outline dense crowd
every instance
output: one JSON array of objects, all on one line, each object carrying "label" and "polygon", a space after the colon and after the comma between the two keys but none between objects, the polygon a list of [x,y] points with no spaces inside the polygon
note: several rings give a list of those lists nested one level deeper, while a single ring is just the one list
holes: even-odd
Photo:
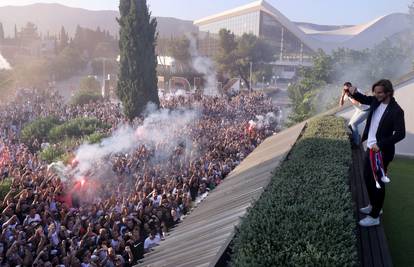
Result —
[{"label": "dense crowd", "polygon": [[[276,130],[278,109],[272,105],[272,101],[259,92],[241,93],[232,97],[213,97],[192,94],[161,99],[162,108],[174,109],[181,108],[191,109],[196,106],[202,111],[198,118],[174,134],[189,137],[192,151],[188,151],[188,144],[182,143],[177,144],[167,158],[154,160],[154,156],[169,140],[164,140],[154,146],[142,144],[128,154],[112,154],[107,163],[111,170],[109,177],[94,185],[94,197],[90,199],[83,196],[81,184],[74,186],[55,173],[39,158],[40,144],[47,140],[33,140],[37,145],[21,143],[20,132],[26,124],[40,117],[54,116],[63,121],[79,117],[94,117],[113,126],[110,131],[114,131],[120,124],[130,124],[136,127],[144,121],[141,117],[130,123],[122,114],[120,105],[109,102],[92,103],[81,106],[65,105],[63,99],[55,92],[27,90],[20,92],[14,101],[0,107],[1,138],[0,143],[0,165],[1,183],[8,177],[13,177],[11,188],[2,202],[0,248],[0,266],[132,266],[165,237],[168,230],[173,227],[201,201],[256,147]],[[251,123],[260,115],[275,114],[259,124]]]}]

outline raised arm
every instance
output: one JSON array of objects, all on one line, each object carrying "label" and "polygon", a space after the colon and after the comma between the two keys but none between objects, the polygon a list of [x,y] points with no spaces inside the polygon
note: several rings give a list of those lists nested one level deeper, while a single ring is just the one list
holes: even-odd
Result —
[{"label": "raised arm", "polygon": [[358,92],[357,88],[353,87],[350,87],[348,93],[349,93],[348,96],[349,96],[357,101],[362,104],[369,105],[371,105],[374,99],[374,97],[372,96],[367,96],[359,92]]}]

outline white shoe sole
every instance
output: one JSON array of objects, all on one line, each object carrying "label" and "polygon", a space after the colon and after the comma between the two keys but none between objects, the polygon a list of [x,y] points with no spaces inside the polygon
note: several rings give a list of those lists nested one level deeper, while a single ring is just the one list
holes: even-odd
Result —
[{"label": "white shoe sole", "polygon": [[360,222],[359,221],[359,225],[363,227],[369,227],[376,226],[380,225],[380,222],[373,223],[369,224],[363,224]]},{"label": "white shoe sole", "polygon": [[[368,215],[372,212],[371,211],[367,212],[368,211],[364,211],[360,209],[359,212],[363,214]],[[381,208],[380,215],[384,214],[383,213],[383,210]]]}]

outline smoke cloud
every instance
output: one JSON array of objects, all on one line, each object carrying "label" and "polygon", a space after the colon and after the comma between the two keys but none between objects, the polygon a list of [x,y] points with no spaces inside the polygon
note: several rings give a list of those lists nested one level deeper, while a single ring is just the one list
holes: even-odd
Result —
[{"label": "smoke cloud", "polygon": [[193,35],[187,35],[188,39],[189,39],[190,43],[189,51],[192,58],[192,65],[195,70],[203,75],[206,82],[204,90],[204,94],[214,96],[220,94],[217,88],[217,84],[216,71],[214,66],[214,62],[209,58],[200,56],[197,49],[197,42]]},{"label": "smoke cloud", "polygon": [[169,158],[172,154],[178,145],[184,145],[187,152],[192,150],[192,141],[190,136],[183,135],[182,129],[192,124],[202,114],[198,108],[190,110],[179,109],[177,110],[167,110],[169,109],[155,110],[154,105],[148,105],[146,113],[147,115],[142,124],[135,128],[125,125],[118,128],[111,137],[105,139],[99,144],[84,144],[79,147],[75,154],[75,159],[77,164],[71,175],[78,179],[84,176],[98,176],[102,165],[108,165],[109,159],[111,155],[122,153],[126,154],[143,145],[149,148],[153,148],[155,152],[151,160],[158,162]]},{"label": "smoke cloud", "polygon": [[0,54],[0,70],[4,69],[5,70],[10,70],[11,68],[11,66],[5,58]]}]

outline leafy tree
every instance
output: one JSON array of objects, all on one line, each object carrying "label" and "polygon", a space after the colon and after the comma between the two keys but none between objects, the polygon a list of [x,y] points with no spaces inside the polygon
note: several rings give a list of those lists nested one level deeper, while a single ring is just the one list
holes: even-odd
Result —
[{"label": "leafy tree", "polygon": [[56,80],[61,80],[69,78],[78,73],[86,66],[86,61],[81,55],[80,51],[72,45],[68,45],[62,52],[60,52],[58,56],[51,61],[50,66],[50,71]]},{"label": "leafy tree", "polygon": [[118,97],[122,101],[125,115],[131,120],[142,113],[150,101],[159,107],[159,102],[157,86],[157,73],[156,75],[157,59],[155,53],[155,45],[157,37],[156,30],[157,26],[157,22],[155,18],[151,19],[146,0],[121,0],[119,8],[120,10],[120,17],[118,20],[120,27],[120,38],[119,42],[120,52],[120,69],[117,92]]},{"label": "leafy tree", "polygon": [[101,94],[99,93],[87,91],[79,91],[73,96],[71,100],[71,104],[76,106],[83,105],[87,104],[91,102],[98,102],[103,100],[103,98]]},{"label": "leafy tree", "polygon": [[190,48],[190,40],[186,37],[181,37],[177,39],[171,39],[171,41],[168,48],[169,55],[175,59],[177,68],[182,72],[188,71],[191,67],[191,59]]},{"label": "leafy tree", "polygon": [[316,114],[320,104],[318,101],[318,95],[328,82],[331,82],[333,78],[332,65],[332,58],[324,53],[321,49],[313,58],[314,67],[310,68],[303,68],[300,72],[300,80],[296,83],[292,84],[288,89],[289,98],[292,100],[292,112],[289,117],[290,123],[293,124],[304,120]]},{"label": "leafy tree", "polygon": [[254,71],[264,71],[260,68],[266,65],[262,63],[273,61],[273,55],[270,46],[263,40],[258,38],[252,34],[245,34],[238,38],[228,30],[222,29],[219,33],[219,51],[216,57],[216,61],[221,72],[229,74],[232,76],[237,76],[242,79],[249,89],[251,88],[250,81],[250,64],[254,65]]},{"label": "leafy tree", "polygon": [[84,77],[80,82],[80,90],[86,92],[98,93],[99,94],[101,90],[101,86],[99,82],[99,81],[96,80],[95,77],[90,76],[88,77]]},{"label": "leafy tree", "polygon": [[14,65],[14,68],[12,72],[14,80],[17,86],[24,87],[33,87],[33,86],[41,88],[47,86],[49,79],[49,63],[46,59],[23,56],[19,58],[19,63]]},{"label": "leafy tree", "polygon": [[19,38],[23,44],[27,44],[33,41],[39,40],[40,38],[37,27],[34,23],[30,22],[27,22],[27,23],[21,30],[18,34]]},{"label": "leafy tree", "polygon": [[401,75],[407,71],[401,68],[408,55],[404,53],[400,46],[394,44],[390,39],[386,39],[386,40],[377,45],[371,52],[370,59],[370,71],[368,74],[372,81],[381,79],[385,77],[391,79],[397,78]]},{"label": "leafy tree", "polygon": [[23,142],[30,146],[36,138],[40,141],[47,138],[50,130],[60,124],[59,120],[53,117],[46,117],[44,118],[40,118],[28,124],[23,128],[22,133],[22,138]]}]

